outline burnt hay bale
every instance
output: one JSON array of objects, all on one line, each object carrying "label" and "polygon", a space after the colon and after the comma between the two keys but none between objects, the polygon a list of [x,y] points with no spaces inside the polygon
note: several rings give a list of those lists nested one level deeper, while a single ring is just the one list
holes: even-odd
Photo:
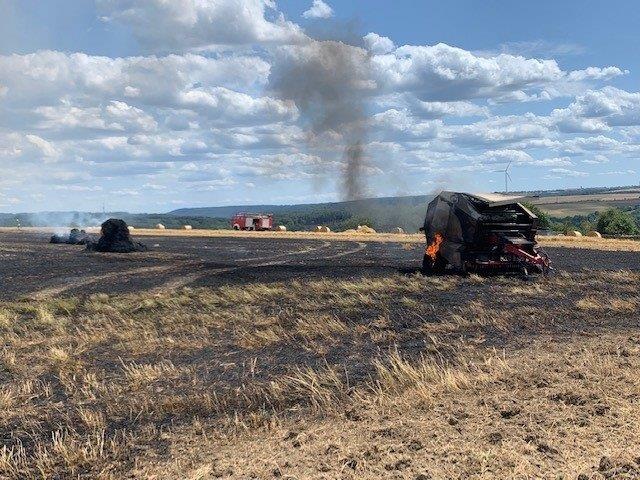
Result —
[{"label": "burnt hay bale", "polygon": [[88,250],[99,252],[128,253],[148,250],[144,244],[135,241],[131,238],[127,224],[122,219],[110,219],[101,224],[101,237],[97,242],[86,245]]},{"label": "burnt hay bale", "polygon": [[69,235],[56,234],[52,235],[50,239],[50,243],[55,244],[85,245],[94,242],[90,235],[87,234],[85,230],[80,230],[76,228],[71,228]]}]

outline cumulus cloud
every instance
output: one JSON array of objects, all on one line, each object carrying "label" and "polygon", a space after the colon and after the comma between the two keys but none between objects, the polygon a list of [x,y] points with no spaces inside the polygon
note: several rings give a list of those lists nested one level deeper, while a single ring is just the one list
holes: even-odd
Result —
[{"label": "cumulus cloud", "polygon": [[332,17],[334,14],[333,9],[326,3],[322,0],[313,0],[312,6],[301,15],[305,18],[313,18],[317,19],[320,18],[324,19]]},{"label": "cumulus cloud", "polygon": [[[359,47],[335,41],[314,41],[296,24],[286,20],[271,0],[97,0],[104,22],[116,22],[131,30],[143,47],[138,55],[119,58],[53,51],[0,55],[0,161],[5,172],[0,187],[16,189],[11,198],[33,198],[18,184],[35,182],[57,190],[56,201],[66,202],[81,190],[88,202],[111,189],[140,200],[185,195],[207,204],[213,197],[205,193],[264,184],[258,178],[294,189],[304,180],[316,186],[320,178],[331,178],[344,171],[349,152],[359,153],[353,177],[387,174],[385,178],[403,177],[408,170],[417,175],[438,175],[455,180],[458,172],[484,172],[510,161],[537,179],[536,171],[559,179],[587,176],[589,165],[610,162],[613,171],[626,171],[627,163],[640,154],[640,93],[602,85],[629,72],[615,66],[590,66],[567,72],[541,48],[505,49],[501,52],[474,52],[447,45],[396,45],[392,39],[370,31]],[[333,14],[329,4],[316,0],[303,16],[325,19]],[[356,193],[393,194],[387,181],[382,191],[360,189]],[[336,196],[337,184],[320,194]],[[46,169],[33,167],[45,162]],[[417,178],[417,186],[428,178]],[[51,200],[45,195],[36,202]]]},{"label": "cumulus cloud", "polygon": [[477,98],[487,98],[500,97],[511,91],[522,91],[529,88],[536,88],[543,84],[562,79],[564,73],[554,60],[542,60],[504,54],[488,57],[481,57],[462,49],[443,44],[430,46],[402,46],[390,53],[373,56],[372,61],[375,78],[380,88],[389,91],[412,91],[423,101],[456,101]]},{"label": "cumulus cloud", "polygon": [[511,163],[528,164],[534,162],[533,158],[527,153],[520,150],[505,149],[501,150],[488,151],[483,156],[483,163]]},{"label": "cumulus cloud", "polygon": [[573,71],[568,74],[568,78],[573,81],[596,80],[609,80],[618,76],[629,74],[629,70],[623,70],[614,66],[610,66],[605,68],[593,67],[589,67],[585,69]]},{"label": "cumulus cloud", "polygon": [[396,48],[394,43],[391,39],[387,37],[381,36],[373,32],[371,32],[366,35],[363,38],[366,48],[374,54],[379,55],[383,55],[392,52]]},{"label": "cumulus cloud", "polygon": [[577,97],[567,108],[557,109],[552,112],[551,117],[561,131],[571,133],[603,133],[622,126],[640,126],[640,93],[632,93],[608,86],[598,90],[589,90]]},{"label": "cumulus cloud", "polygon": [[284,120],[294,120],[297,115],[297,109],[295,103],[268,97],[255,98],[247,94],[237,92],[221,87],[214,87],[207,89],[201,88],[180,92],[178,99],[181,106],[187,107],[206,112],[210,116],[214,116],[215,123],[226,124],[242,118],[245,124],[262,124]]},{"label": "cumulus cloud", "polygon": [[407,109],[400,110],[390,109],[383,112],[373,115],[372,123],[376,132],[380,134],[382,138],[390,140],[417,139],[426,139],[438,137],[439,128],[443,124],[439,121],[420,121],[413,117]]},{"label": "cumulus cloud", "polygon": [[42,119],[36,124],[39,129],[53,130],[70,129],[77,129],[81,131],[85,129],[93,129],[109,131],[125,131],[129,132],[146,131],[153,131],[157,129],[157,123],[153,117],[140,109],[121,101],[113,100],[105,106],[97,107],[77,107],[66,101],[56,106],[44,106],[36,107],[33,111]]},{"label": "cumulus cloud", "polygon": [[[173,50],[203,48],[215,45],[229,45],[267,43],[292,43],[304,37],[299,26],[285,19],[283,15],[277,12],[275,1],[269,0],[97,0],[105,21],[116,21],[131,27],[135,35],[149,48],[156,50],[168,49]],[[276,19],[271,21],[266,18],[267,11],[276,12]]]},{"label": "cumulus cloud", "polygon": [[412,103],[414,112],[422,118],[442,118],[447,116],[458,117],[489,116],[489,108],[477,105],[471,102],[462,101],[446,102],[424,102],[417,100]]},{"label": "cumulus cloud", "polygon": [[513,115],[486,119],[471,124],[450,126],[445,129],[445,134],[453,143],[466,146],[497,146],[501,144],[509,144],[534,139],[549,138],[551,133],[547,119],[530,114],[519,116]]},{"label": "cumulus cloud", "polygon": [[163,105],[175,99],[177,93],[194,85],[207,86],[221,86],[232,89],[250,89],[266,83],[270,72],[270,64],[258,56],[233,56],[222,58],[211,58],[195,54],[141,57],[113,58],[92,56],[81,53],[70,54],[51,51],[40,51],[32,54],[0,56],[0,83],[5,84],[11,93],[7,100],[10,105],[24,103],[33,104],[50,102],[52,98],[60,98],[66,95],[84,96],[93,100],[120,98],[124,101],[142,103],[150,105]]}]

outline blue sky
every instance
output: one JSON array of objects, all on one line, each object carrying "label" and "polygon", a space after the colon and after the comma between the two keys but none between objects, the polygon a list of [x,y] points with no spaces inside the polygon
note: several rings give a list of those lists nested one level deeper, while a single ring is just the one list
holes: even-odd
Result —
[{"label": "blue sky", "polygon": [[[166,3],[159,0],[1,0],[0,27],[0,211],[99,210],[164,211],[184,206],[332,201],[355,195],[377,196],[427,193],[442,188],[497,191],[504,188],[500,171],[510,162],[514,189],[640,184],[640,139],[639,46],[640,3],[633,1],[488,1],[424,2],[405,1],[181,0]],[[345,153],[354,142],[362,146],[362,157],[353,164]],[[356,177],[356,188],[344,188],[352,179]]]}]

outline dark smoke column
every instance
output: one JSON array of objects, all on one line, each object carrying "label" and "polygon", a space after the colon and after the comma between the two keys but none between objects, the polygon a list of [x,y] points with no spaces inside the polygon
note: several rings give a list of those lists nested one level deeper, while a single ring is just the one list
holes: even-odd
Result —
[{"label": "dark smoke column", "polygon": [[346,158],[346,163],[343,181],[344,181],[343,189],[347,200],[353,200],[362,198],[365,191],[365,177],[366,173],[365,168],[365,164],[364,149],[361,140],[357,140],[355,144],[347,146],[345,154]]},{"label": "dark smoke column", "polygon": [[277,51],[275,64],[270,77],[270,90],[280,98],[294,101],[299,110],[303,127],[307,129],[307,142],[310,148],[322,158],[321,168],[328,169],[340,156],[344,165],[342,173],[342,195],[349,200],[361,198],[365,192],[366,157],[365,152],[368,119],[366,102],[375,85],[371,78],[369,53],[361,48],[336,41],[317,41],[310,38],[307,43],[283,47]]}]

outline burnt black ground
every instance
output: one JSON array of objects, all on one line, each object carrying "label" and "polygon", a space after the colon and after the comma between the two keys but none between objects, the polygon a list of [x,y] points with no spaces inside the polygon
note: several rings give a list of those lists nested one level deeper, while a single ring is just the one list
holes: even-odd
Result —
[{"label": "burnt black ground", "polygon": [[[299,278],[351,279],[366,276],[383,276],[418,270],[424,246],[417,244],[408,249],[397,243],[390,243],[304,239],[171,237],[167,236],[142,238],[150,251],[126,254],[116,254],[88,252],[81,246],[48,244],[49,235],[26,232],[0,233],[0,300],[12,300],[30,296],[85,295],[101,292],[108,293],[119,293],[176,288],[180,286],[210,286],[256,282],[284,281]],[[640,270],[640,252],[611,252],[594,250],[563,248],[546,248],[557,271],[579,272],[585,269],[604,270]]]}]

